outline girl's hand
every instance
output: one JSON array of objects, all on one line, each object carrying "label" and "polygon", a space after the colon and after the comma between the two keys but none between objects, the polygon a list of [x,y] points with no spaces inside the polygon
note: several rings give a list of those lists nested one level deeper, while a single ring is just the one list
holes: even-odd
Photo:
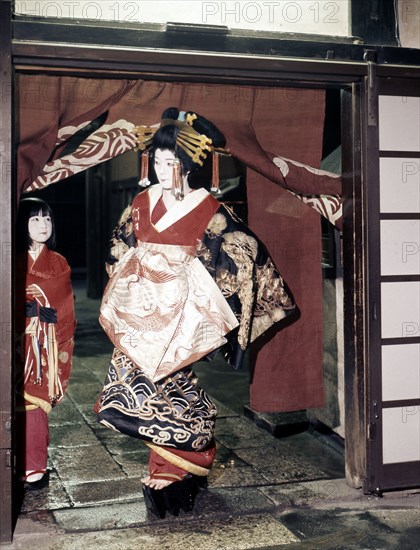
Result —
[{"label": "girl's hand", "polygon": [[39,289],[36,285],[32,284],[26,288],[26,293],[30,296],[34,298],[41,298],[43,295]]}]

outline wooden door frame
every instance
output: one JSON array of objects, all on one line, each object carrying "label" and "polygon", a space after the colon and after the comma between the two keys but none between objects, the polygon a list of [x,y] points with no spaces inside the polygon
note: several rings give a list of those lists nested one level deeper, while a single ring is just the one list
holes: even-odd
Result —
[{"label": "wooden door frame", "polygon": [[[343,134],[344,223],[345,390],[346,412],[346,478],[351,485],[360,487],[366,476],[366,407],[367,337],[365,313],[366,309],[366,252],[363,247],[368,229],[368,213],[366,209],[365,182],[361,169],[363,130],[367,123],[361,98],[367,89],[365,79],[372,67],[363,60],[364,47],[349,46],[349,60],[336,60],[326,44],[324,58],[305,59],[292,57],[284,57],[280,54],[257,54],[207,51],[203,52],[137,47],[59,43],[37,40],[11,39],[11,35],[2,33],[2,45],[6,53],[2,58],[3,62],[9,58],[10,69],[5,74],[11,78],[12,68],[18,74],[29,73],[106,78],[135,78],[235,85],[324,87],[333,86],[343,90],[343,120],[346,124]],[[12,221],[14,180],[11,176],[1,180],[2,238],[10,242]],[[10,301],[12,259],[2,265],[1,301],[9,305],[2,312],[2,321],[10,322],[12,309]],[[376,75],[397,75],[409,78],[412,73],[418,74],[419,67],[388,63],[376,66]],[[12,98],[1,106],[8,125],[4,143],[11,162],[13,158],[11,149],[12,123]],[[377,54],[390,60],[413,59],[414,55],[409,51],[396,52],[396,48],[384,49],[379,47]],[[9,351],[2,356],[3,364],[11,365],[11,333],[4,348]],[[6,13],[10,0],[1,0],[2,10]],[[6,381],[11,379],[10,372],[1,374]],[[2,17],[2,31],[7,27]],[[278,40],[278,50],[282,48],[282,41]]]},{"label": "wooden door frame", "polygon": [[13,339],[12,334],[12,313],[13,309],[12,300],[12,236],[14,202],[13,189],[13,154],[12,150],[13,138],[12,120],[13,104],[13,71],[11,45],[12,29],[10,5],[10,1],[0,0],[0,19],[1,23],[0,42],[0,83],[2,90],[2,99],[0,109],[0,216],[1,221],[0,240],[1,267],[0,272],[1,317],[0,322],[1,334],[0,357],[0,484],[1,488],[0,499],[1,504],[0,525],[0,543],[6,543],[11,542],[13,529],[13,480],[12,447],[13,427],[12,352]]},{"label": "wooden door frame", "polygon": [[364,328],[365,307],[364,298],[364,278],[366,259],[366,250],[363,245],[367,225],[362,167],[362,138],[363,116],[361,99],[364,91],[363,80],[353,83],[350,90],[342,90],[342,174],[343,196],[343,251],[344,325],[344,365],[345,453],[346,479],[349,484],[357,488],[362,487],[366,474],[366,397],[365,390],[366,368],[366,334]]},{"label": "wooden door frame", "polygon": [[[360,143],[360,124],[352,111],[354,107],[354,93],[358,90],[366,72],[365,64],[358,65],[351,70],[347,63],[338,62],[327,68],[321,65],[322,70],[317,72],[319,65],[308,60],[281,59],[262,60],[263,67],[253,59],[238,60],[227,55],[218,59],[208,53],[200,62],[204,69],[199,69],[196,57],[191,54],[172,52],[173,59],[169,60],[165,55],[165,65],[162,66],[163,59],[160,52],[144,52],[144,58],[138,61],[140,68],[136,72],[130,59],[130,71],[118,74],[123,77],[153,79],[173,79],[203,83],[216,82],[229,85],[236,84],[246,85],[297,86],[325,88],[331,86],[346,90],[351,97],[343,103],[348,111],[346,117],[349,123],[342,137]],[[356,400],[360,405],[360,410],[346,409],[350,419],[346,424],[346,439],[353,442],[346,451],[347,471],[348,483],[360,487],[360,481],[364,476],[365,452],[365,439],[361,437],[359,427],[364,421],[364,403],[363,398],[364,362],[353,343],[363,341],[364,335],[360,333],[360,323],[353,323],[353,314],[350,322],[346,324],[346,340],[352,344],[345,354],[347,363],[345,368],[347,384],[350,395],[346,395],[346,402],[352,403]],[[354,289],[356,285],[362,285],[362,260],[356,265],[353,261],[353,250],[358,249],[356,240],[360,239],[359,224],[362,214],[353,212],[352,204],[355,196],[360,197],[360,168],[356,171],[359,177],[354,178],[354,164],[360,161],[360,156],[347,155],[343,160],[347,176],[344,180],[346,201],[344,231],[346,247],[349,252],[344,259],[345,271],[350,274],[345,278],[346,289],[345,293],[346,311],[353,311],[355,315],[363,315],[363,305],[358,302],[356,306],[353,300],[358,300],[362,294],[360,288]],[[41,71],[47,74],[85,76],[85,52],[78,52],[81,59],[81,67],[74,59],[74,49],[66,46],[61,49],[57,66],[53,66],[53,58],[45,49],[41,51],[30,45],[23,56],[23,47],[20,43],[16,48],[18,59],[16,66],[17,73],[35,73]],[[111,77],[115,77],[115,63],[118,63],[117,52],[108,52],[111,58],[104,69],[102,52],[97,65],[93,59],[89,77],[105,78],[109,69]],[[153,75],[145,71],[145,64],[155,67]],[[208,75],[209,67],[213,67],[214,75]],[[236,66],[234,73],[226,76],[227,71],[231,71]],[[66,57],[65,67],[59,64]],[[44,67],[42,59],[45,55],[47,60]],[[353,332],[358,329],[357,339]],[[67,66],[73,62],[72,70]],[[238,65],[242,65],[242,72],[238,69]],[[174,71],[179,74],[176,78]]]}]

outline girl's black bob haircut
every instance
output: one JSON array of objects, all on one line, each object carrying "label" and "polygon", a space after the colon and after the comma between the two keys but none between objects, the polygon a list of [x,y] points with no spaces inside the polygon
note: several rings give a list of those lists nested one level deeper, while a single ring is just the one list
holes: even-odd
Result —
[{"label": "girl's black bob haircut", "polygon": [[33,197],[21,199],[19,204],[16,228],[16,234],[17,248],[18,252],[27,251],[32,243],[32,240],[29,235],[28,224],[30,218],[39,214],[50,217],[52,222],[52,232],[51,236],[45,243],[49,249],[54,249],[56,244],[56,235],[54,218],[51,208],[46,202],[41,199]]}]

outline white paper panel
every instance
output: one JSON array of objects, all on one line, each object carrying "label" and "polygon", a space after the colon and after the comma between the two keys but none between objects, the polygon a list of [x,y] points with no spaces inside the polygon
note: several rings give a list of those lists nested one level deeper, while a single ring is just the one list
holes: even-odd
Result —
[{"label": "white paper panel", "polygon": [[420,336],[420,311],[419,307],[420,301],[420,282],[399,282],[397,283],[381,283],[382,305],[382,313],[381,317],[382,325],[382,338],[395,338]]},{"label": "white paper panel", "polygon": [[15,0],[15,13],[41,17],[100,20],[164,24],[168,22],[175,22],[226,26],[232,28],[286,32],[349,36],[349,0],[340,0],[333,2],[326,0],[311,1],[307,0],[299,0],[291,2],[289,0],[269,1],[173,0],[90,0]]},{"label": "white paper panel", "polygon": [[420,220],[381,220],[381,275],[415,275],[420,274]]},{"label": "white paper panel", "polygon": [[420,158],[380,158],[380,211],[384,213],[402,213],[407,212],[412,213],[416,213],[420,212]]},{"label": "white paper panel", "polygon": [[414,399],[420,398],[420,344],[414,344],[394,345],[388,345],[382,346],[382,397],[383,401]]},{"label": "white paper panel", "polygon": [[403,462],[416,461],[420,460],[420,407],[403,407],[383,409],[383,464]]},{"label": "white paper panel", "polygon": [[392,96],[379,96],[379,146],[380,150],[401,151],[420,151],[420,97]]}]

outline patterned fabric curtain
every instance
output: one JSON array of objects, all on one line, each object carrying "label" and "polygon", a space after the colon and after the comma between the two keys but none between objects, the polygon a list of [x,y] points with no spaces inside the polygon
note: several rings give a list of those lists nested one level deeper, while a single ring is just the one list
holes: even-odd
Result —
[{"label": "patterned fabric curtain", "polygon": [[[203,85],[133,81],[92,80],[68,77],[52,77],[20,76],[20,143],[18,151],[18,192],[29,192],[45,187],[126,152],[136,147],[136,139],[132,132],[133,128],[139,124],[155,125],[159,123],[161,111],[156,111],[162,104],[163,96],[168,96],[169,105],[179,105],[178,100],[185,96],[185,108],[191,108],[187,98],[191,94],[192,103],[196,103],[203,91]],[[340,176],[301,163],[261,149],[255,131],[248,118],[232,120],[232,111],[242,95],[246,97],[251,107],[258,102],[258,93],[253,89],[238,87],[239,95],[221,104],[231,115],[221,115],[224,121],[220,122],[212,114],[213,109],[210,101],[198,106],[197,111],[216,121],[226,135],[232,154],[258,173],[287,189],[334,224],[340,226],[342,214],[340,196]],[[86,137],[73,152],[67,154],[65,147],[69,140],[89,126],[93,119],[104,113],[108,116],[105,123]],[[214,85],[205,85],[206,95],[210,98],[221,87]],[[281,121],[274,111],[271,122],[273,130],[281,126]],[[270,89],[273,96],[278,94],[278,89]]]},{"label": "patterned fabric curtain", "polygon": [[[91,134],[72,152],[47,162],[38,177],[27,187],[26,192],[37,190],[62,180],[101,163],[107,161],[136,147],[136,141],[132,131],[135,125],[121,118],[112,124],[105,124]],[[59,129],[55,146],[57,147],[66,142],[76,134],[88,126],[91,121],[76,126],[66,126]]]},{"label": "patterned fabric curtain", "polygon": [[248,167],[247,181],[249,224],[263,240],[296,298],[302,316],[290,326],[276,335],[270,334],[263,338],[265,345],[257,356],[251,388],[251,404],[258,411],[287,411],[323,406],[322,367],[322,285],[319,213],[340,228],[341,217],[341,176],[320,170],[325,109],[325,95],[323,90],[234,86],[206,84],[133,80],[101,80],[67,77],[21,75],[19,79],[18,176],[18,194],[47,186],[128,151],[136,146],[133,128],[140,124],[153,125],[159,122],[162,112],[170,106],[199,112],[213,122],[224,132],[230,152]]}]

